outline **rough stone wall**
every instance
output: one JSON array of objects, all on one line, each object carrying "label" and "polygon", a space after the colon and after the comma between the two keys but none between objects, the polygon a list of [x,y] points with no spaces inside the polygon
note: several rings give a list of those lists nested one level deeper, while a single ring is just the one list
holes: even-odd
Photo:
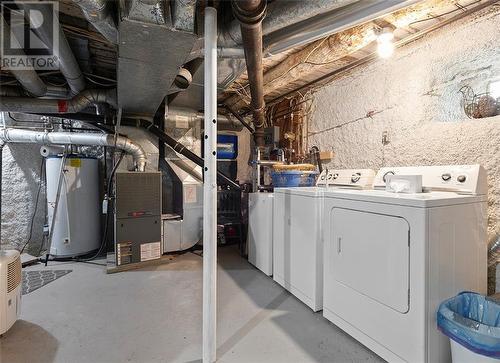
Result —
[{"label": "rough stone wall", "polygon": [[[40,174],[42,159],[40,152],[40,146],[23,144],[6,144],[3,149],[2,156],[2,189],[1,234],[0,247],[5,248],[12,248],[21,249],[29,240],[32,219],[33,223],[31,241],[25,251],[32,253],[37,253],[41,245],[45,218],[46,197],[44,183],[40,191],[39,202],[35,213],[35,203],[40,183]],[[4,121],[8,125],[15,123],[5,115]],[[4,116],[0,112],[0,117]]]},{"label": "rough stone wall", "polygon": [[[331,166],[340,168],[363,167],[378,168],[385,166],[457,164],[481,164],[488,170],[489,197],[488,233],[490,242],[498,238],[500,228],[500,116],[484,119],[468,119],[463,112],[459,90],[464,85],[472,86],[476,93],[486,92],[489,81],[500,79],[500,9],[496,6],[443,28],[421,39],[395,51],[394,56],[387,60],[379,60],[364,67],[357,68],[349,74],[335,80],[315,94],[315,107],[310,126],[309,145],[317,144],[321,148],[335,151],[335,156]],[[383,132],[387,132],[389,144],[383,145],[382,139]]]}]

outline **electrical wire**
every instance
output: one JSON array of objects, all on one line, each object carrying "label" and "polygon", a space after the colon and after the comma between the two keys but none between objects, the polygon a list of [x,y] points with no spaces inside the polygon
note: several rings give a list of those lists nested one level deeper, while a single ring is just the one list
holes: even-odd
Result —
[{"label": "electrical wire", "polygon": [[458,7],[455,9],[450,11],[435,15],[432,15],[427,18],[414,21],[408,24],[408,26],[415,24],[432,20],[435,20],[447,15],[452,14],[459,11],[465,11],[472,6],[483,1],[484,0],[478,0],[476,1],[468,4],[464,6],[459,4],[458,1],[455,5]]},{"label": "electrical wire", "polygon": [[[110,212],[109,208],[109,204],[108,202],[106,212],[105,223],[102,237],[101,242],[99,249],[95,254],[90,257],[86,258],[75,258],[75,261],[80,262],[87,262],[91,261],[100,256],[102,252],[107,244],[107,237],[109,221]],[[112,170],[108,179],[108,183],[107,194],[109,201],[112,191],[113,180],[117,169],[121,162],[125,154],[123,151],[122,151],[117,162],[115,164]]]},{"label": "electrical wire", "polygon": [[[39,201],[43,182],[44,168],[45,162],[45,158],[42,158],[40,169],[40,179],[36,198],[35,205],[30,225],[29,236],[27,241],[23,246],[20,252],[22,254],[27,246],[31,241],[33,233],[34,222],[38,208]],[[43,241],[42,239],[42,243],[43,245]]]}]

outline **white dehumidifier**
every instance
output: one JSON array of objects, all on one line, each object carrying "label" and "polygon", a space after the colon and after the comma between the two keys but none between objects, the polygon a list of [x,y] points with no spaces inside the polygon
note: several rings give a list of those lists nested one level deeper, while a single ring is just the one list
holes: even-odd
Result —
[{"label": "white dehumidifier", "polygon": [[3,251],[0,251],[0,335],[2,335],[9,330],[19,317],[21,310],[22,275],[22,269],[20,255],[18,251],[12,250],[7,250]]}]

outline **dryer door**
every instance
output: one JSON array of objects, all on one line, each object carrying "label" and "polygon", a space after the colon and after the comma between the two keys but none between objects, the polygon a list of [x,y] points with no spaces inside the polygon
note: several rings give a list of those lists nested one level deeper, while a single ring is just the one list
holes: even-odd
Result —
[{"label": "dryer door", "polygon": [[333,256],[329,256],[333,261],[331,271],[336,281],[384,305],[401,313],[409,312],[409,224],[404,218],[400,217],[340,208],[333,208],[331,216],[331,221],[333,241],[329,241],[335,247],[330,249]]}]

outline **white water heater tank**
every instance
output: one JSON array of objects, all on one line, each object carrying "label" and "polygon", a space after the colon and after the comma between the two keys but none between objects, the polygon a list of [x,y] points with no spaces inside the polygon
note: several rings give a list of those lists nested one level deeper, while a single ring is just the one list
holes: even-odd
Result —
[{"label": "white water heater tank", "polygon": [[51,226],[53,226],[53,230],[50,251],[50,255],[58,258],[82,256],[98,249],[101,243],[100,230],[99,186],[98,159],[79,155],[68,155],[65,160],[62,176],[58,205],[54,223],[52,222],[57,198],[58,185],[61,172],[62,156],[48,156],[46,161],[47,195],[49,235]]}]

